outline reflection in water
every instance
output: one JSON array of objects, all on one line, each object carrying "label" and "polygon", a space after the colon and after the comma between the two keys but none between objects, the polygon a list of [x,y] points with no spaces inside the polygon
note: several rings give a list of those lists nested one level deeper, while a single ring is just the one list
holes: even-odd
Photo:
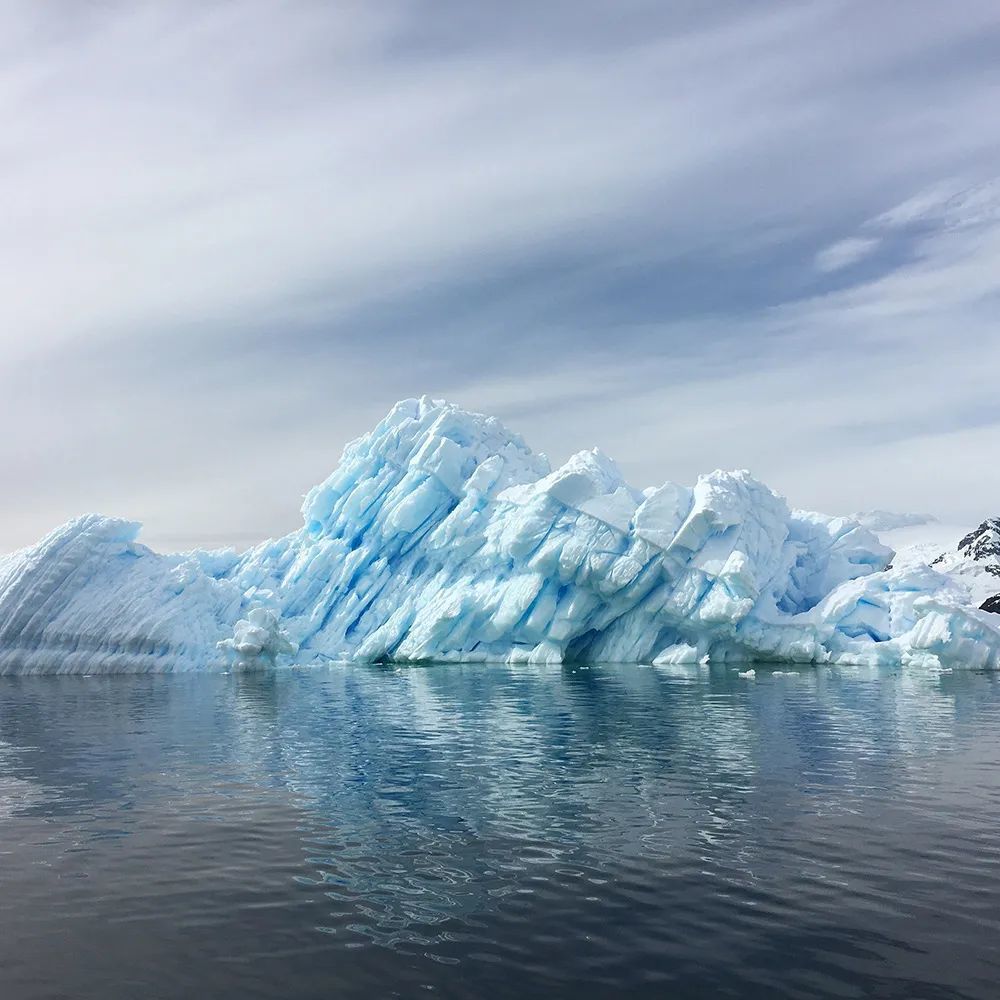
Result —
[{"label": "reflection in water", "polygon": [[332,667],[253,674],[4,679],[0,692],[0,977],[4,998],[65,994],[80,997],[219,995],[261,996],[406,995],[428,986],[441,995],[608,995],[616,990],[677,995],[990,997],[1000,968],[994,945],[1000,924],[1000,692],[993,677],[958,673],[939,677],[819,670],[741,678],[731,669],[436,666],[424,668]]}]

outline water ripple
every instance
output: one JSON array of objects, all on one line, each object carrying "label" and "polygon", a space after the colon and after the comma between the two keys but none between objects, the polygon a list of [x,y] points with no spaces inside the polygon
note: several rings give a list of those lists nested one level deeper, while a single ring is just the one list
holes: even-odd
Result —
[{"label": "water ripple", "polygon": [[760,668],[752,685],[727,670],[439,666],[422,669],[336,667],[242,675],[5,679],[0,686],[0,981],[4,1000],[61,995],[102,998],[239,995],[245,997],[560,995],[987,998],[1000,978],[1000,688],[993,677],[817,670],[787,676]]}]

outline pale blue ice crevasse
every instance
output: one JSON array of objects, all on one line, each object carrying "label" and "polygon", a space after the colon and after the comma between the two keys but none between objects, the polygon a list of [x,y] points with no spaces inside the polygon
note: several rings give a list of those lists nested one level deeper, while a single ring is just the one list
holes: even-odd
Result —
[{"label": "pale blue ice crevasse", "polygon": [[960,582],[922,565],[888,569],[893,553],[855,520],[796,510],[745,471],[710,473],[690,488],[669,483],[640,493],[625,483],[613,462],[596,450],[580,452],[556,470],[495,419],[425,398],[400,402],[371,433],[348,445],[335,472],[304,499],[302,528],[238,556],[230,551],[159,555],[136,541],[138,524],[91,515],[71,521],[33,547],[0,559],[0,670],[196,669],[269,663],[278,658],[406,662],[430,660],[549,663],[570,661],[675,663],[749,659],[871,665],[1000,667],[1000,618],[973,608]]}]

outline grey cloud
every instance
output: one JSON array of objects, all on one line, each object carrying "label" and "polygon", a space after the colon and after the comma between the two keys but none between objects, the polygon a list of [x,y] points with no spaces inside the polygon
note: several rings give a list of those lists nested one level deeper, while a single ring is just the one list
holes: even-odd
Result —
[{"label": "grey cloud", "polygon": [[[1000,29],[996,4],[971,2],[942,15],[940,5],[640,3],[466,4],[363,3],[164,3],[7,5],[0,12],[0,72],[6,128],[0,138],[0,178],[8,195],[0,230],[0,419],[18,431],[0,440],[5,489],[0,548],[27,543],[60,519],[87,507],[144,518],[155,538],[241,539],[294,527],[296,496],[330,469],[345,439],[364,430],[397,396],[432,391],[502,415],[553,457],[597,443],[641,482],[746,464],[805,504],[842,510],[895,504],[962,518],[995,508],[996,487],[955,441],[980,448],[989,428],[997,345],[991,313],[1000,249],[995,173],[997,83],[989,73]],[[825,253],[864,248],[848,265],[816,270]],[[918,447],[935,473],[885,460]]]}]

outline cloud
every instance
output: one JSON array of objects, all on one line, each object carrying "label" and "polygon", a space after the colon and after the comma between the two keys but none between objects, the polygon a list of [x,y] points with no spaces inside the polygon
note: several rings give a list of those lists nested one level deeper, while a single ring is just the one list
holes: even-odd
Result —
[{"label": "cloud", "polygon": [[838,241],[821,250],[816,256],[815,262],[818,270],[825,273],[831,273],[853,265],[865,258],[875,251],[879,245],[880,240],[872,237],[850,237]]},{"label": "cloud", "polygon": [[869,226],[894,229],[936,226],[955,228],[996,224],[1000,219],[1000,179],[995,178],[983,183],[962,184],[958,177],[922,191],[872,220]]},{"label": "cloud", "polygon": [[1000,28],[995,4],[971,2],[943,22],[928,1],[901,12],[861,3],[693,4],[440,4],[432,16],[403,0],[374,4],[265,3],[35,4],[23,0],[0,9],[3,216],[0,220],[0,418],[11,431],[0,439],[0,549],[29,542],[63,518],[89,508],[143,518],[154,541],[209,537],[234,542],[295,527],[297,497],[331,468],[345,440],[367,428],[397,397],[429,391],[498,413],[554,457],[599,444],[641,482],[691,477],[715,465],[748,465],[805,504],[839,510],[898,505],[956,518],[996,509],[996,488],[955,442],[982,447],[995,413],[995,303],[1000,247],[994,156],[996,85],[988,72]]}]

